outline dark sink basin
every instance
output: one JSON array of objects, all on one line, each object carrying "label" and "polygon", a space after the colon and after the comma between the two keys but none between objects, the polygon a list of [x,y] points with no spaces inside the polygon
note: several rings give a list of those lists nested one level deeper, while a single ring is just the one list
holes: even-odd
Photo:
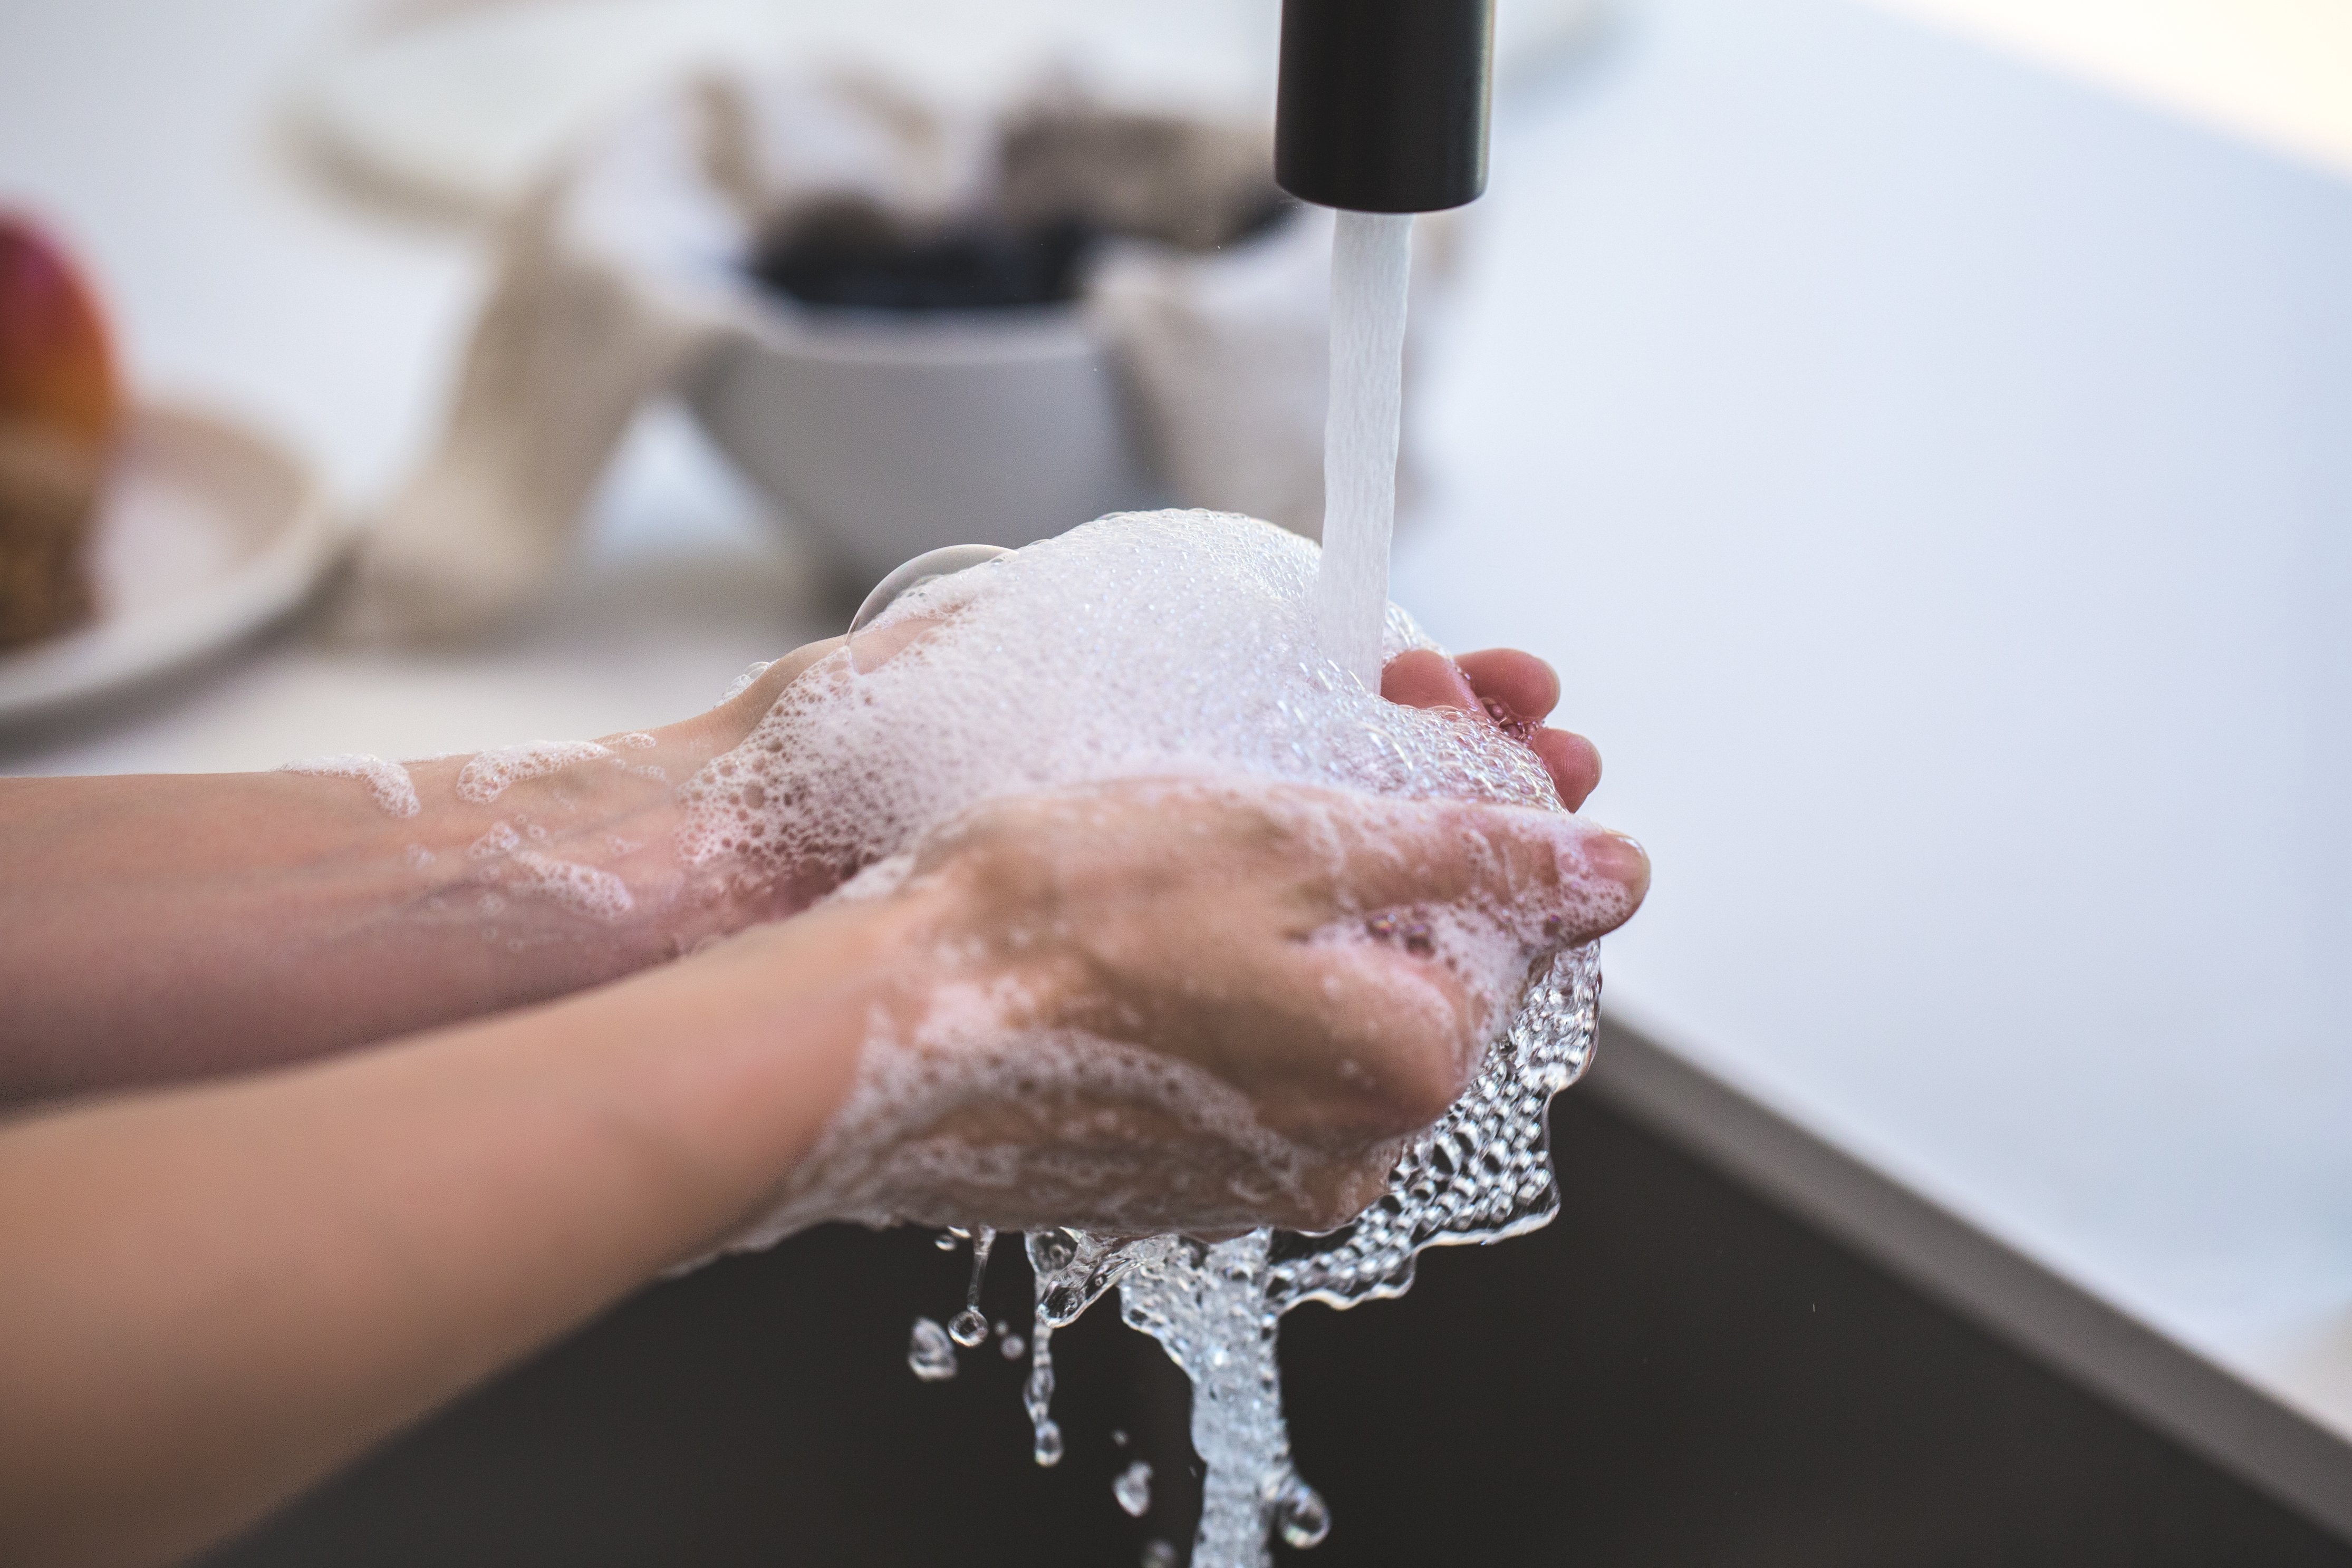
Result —
[{"label": "dark sink basin", "polygon": [[[1549,1563],[1832,1568],[2352,1564],[2350,1545],[1897,1280],[1580,1088],[1560,1097],[1553,1122],[1567,1210],[1546,1232],[1493,1248],[1429,1254],[1411,1296],[1342,1314],[1309,1307],[1286,1320],[1282,1354],[1299,1465],[1330,1501],[1336,1523],[1321,1549],[1284,1557],[1318,1564]],[[911,1317],[946,1318],[960,1302],[964,1257],[938,1252],[929,1234],[829,1228],[653,1289],[205,1560],[209,1568],[525,1568],[529,1565],[1132,1563],[1152,1536],[1188,1543],[1197,1499],[1183,1436],[1185,1386],[1151,1345],[1100,1310],[1055,1340],[1068,1457],[1050,1472],[1031,1465],[1016,1364],[983,1347],[950,1384],[919,1384],[904,1362]],[[1151,1513],[1134,1521],[1113,1504],[1110,1478],[1139,1454],[1160,1475]],[[1025,1317],[1026,1270],[1009,1259],[989,1291],[995,1316]]]}]

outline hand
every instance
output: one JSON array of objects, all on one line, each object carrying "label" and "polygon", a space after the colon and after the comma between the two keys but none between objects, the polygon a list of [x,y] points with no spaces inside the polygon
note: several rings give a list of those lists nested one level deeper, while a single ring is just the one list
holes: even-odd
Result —
[{"label": "hand", "polygon": [[[1311,1229],[1339,1224],[1376,1196],[1405,1138],[1439,1116],[1465,1085],[1539,960],[1622,924],[1646,890],[1647,862],[1637,845],[1557,813],[1449,803],[1401,803],[1283,784],[1137,780],[988,803],[924,844],[892,902],[926,907],[921,936],[901,942],[851,1102],[794,1185],[779,1229],[824,1218],[901,1218],[1019,1228],[1064,1223],[1130,1235],[1173,1228],[1208,1234],[1268,1223]],[[1368,936],[1369,916],[1455,911],[1461,941],[1383,942]],[[856,898],[810,917],[853,915]]]},{"label": "hand", "polygon": [[833,889],[834,881],[779,877],[733,862],[690,866],[677,855],[678,785],[747,737],[787,684],[844,643],[835,638],[804,645],[771,664],[743,692],[689,719],[656,729],[602,737],[558,766],[512,768],[512,781],[499,782],[498,750],[412,763],[407,768],[424,809],[399,830],[426,853],[411,852],[404,911],[413,922],[483,933],[481,961],[510,974],[544,967],[551,948],[572,956],[561,990],[629,971],[758,923],[793,915]]},{"label": "hand", "polygon": [[[1518,998],[1536,961],[1625,919],[1646,890],[1647,862],[1633,842],[1532,812],[1482,814],[1468,807],[1400,808],[1320,791],[1139,783],[992,803],[923,848],[919,875],[959,890],[957,934],[919,943],[919,978],[894,1007],[900,1072],[927,1053],[925,1098],[847,1116],[782,1223],[827,1215],[1017,1226],[1092,1216],[1097,1228],[1232,1228],[1272,1220],[1308,1228],[1354,1212],[1378,1191],[1404,1136],[1428,1124],[1456,1097]],[[1394,890],[1396,906],[1453,902],[1472,892],[1517,906],[1522,926],[1475,975],[1433,951],[1312,940],[1330,921],[1360,934],[1370,907],[1343,873],[1301,859],[1332,847],[1302,823],[1347,823],[1358,867],[1427,839],[1431,811],[1445,818],[1447,855],[1418,864],[1432,884]],[[1503,649],[1454,659],[1423,650],[1401,655],[1383,674],[1390,700],[1477,712],[1531,747],[1571,809],[1583,803],[1601,774],[1598,754],[1583,737],[1540,727],[1559,695],[1554,672],[1530,654]],[[1459,857],[1482,853],[1490,831],[1537,837],[1575,873],[1535,887],[1511,852],[1493,861],[1517,891],[1477,885]],[[791,679],[835,650],[832,643],[803,650],[740,696],[730,726],[754,724]],[[874,669],[930,629],[915,621],[862,634],[849,649],[860,670]],[[938,1055],[939,1025],[924,1021],[948,998],[961,998],[957,1049]],[[1192,1073],[1181,1089],[1167,1079],[1171,1062]],[[1105,1043],[1072,1051],[1076,1034]]]}]

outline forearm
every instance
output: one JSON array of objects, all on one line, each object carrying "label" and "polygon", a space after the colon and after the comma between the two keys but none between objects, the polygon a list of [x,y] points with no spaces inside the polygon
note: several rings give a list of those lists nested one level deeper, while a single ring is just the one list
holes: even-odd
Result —
[{"label": "forearm", "polygon": [[394,815],[362,780],[302,773],[0,781],[0,988],[9,1024],[0,1040],[0,1104],[279,1063],[567,993],[690,949],[696,943],[799,906],[791,887],[751,887],[725,866],[683,864],[676,849],[676,785],[735,739],[811,651],[805,650],[739,703],[648,735],[610,738],[609,755],[498,789],[461,786],[467,758],[410,765],[415,807]]},{"label": "forearm", "polygon": [[845,1092],[879,981],[920,913],[895,902],[826,910],[754,932],[693,960],[550,1006],[301,1069],[65,1110],[0,1131],[0,1556],[11,1561],[153,1562],[177,1554],[235,1526],[509,1361],[566,1331],[666,1268],[702,1253],[760,1213]]},{"label": "forearm", "polygon": [[495,918],[475,916],[484,889],[467,888],[470,812],[451,810],[402,822],[386,819],[348,781],[283,775],[9,781],[0,799],[0,986],[12,1020],[0,1065],[0,1100],[13,1101],[278,1062],[527,1000],[621,972],[642,958],[626,933],[587,927],[561,941],[546,911],[516,912],[537,927],[525,952],[510,951]]}]

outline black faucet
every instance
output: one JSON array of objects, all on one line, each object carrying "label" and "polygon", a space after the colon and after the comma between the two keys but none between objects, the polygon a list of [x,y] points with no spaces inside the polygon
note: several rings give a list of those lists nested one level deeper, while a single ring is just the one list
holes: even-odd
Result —
[{"label": "black faucet", "polygon": [[1286,191],[1310,203],[1347,210],[1391,214],[1429,212],[1462,205],[1476,198],[1486,186],[1494,0],[1284,0],[1276,135],[1276,179]]}]

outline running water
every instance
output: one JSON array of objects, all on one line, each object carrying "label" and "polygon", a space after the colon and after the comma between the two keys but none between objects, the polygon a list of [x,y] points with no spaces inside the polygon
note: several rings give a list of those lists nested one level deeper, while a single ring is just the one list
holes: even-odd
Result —
[{"label": "running water", "polygon": [[1325,457],[1325,503],[1321,555],[1314,588],[1318,631],[1323,653],[1373,691],[1379,690],[1401,427],[1402,364],[1412,214],[1340,212],[1337,214],[1332,267],[1330,371]]},{"label": "running water", "polygon": [[992,1228],[982,1226],[975,1228],[971,1234],[973,1262],[964,1307],[948,1324],[947,1333],[958,1345],[967,1348],[976,1347],[986,1341],[990,1327],[979,1306],[988,1261],[996,1234]]},{"label": "running water", "polygon": [[[1123,1322],[1155,1337],[1194,1383],[1192,1444],[1207,1467],[1194,1568],[1260,1568],[1274,1539],[1310,1547],[1336,1526],[1289,1450],[1276,1353],[1281,1315],[1307,1300],[1343,1306],[1406,1291],[1422,1249],[1508,1237],[1550,1219],[1560,1202],[1546,1143],[1546,1107],[1590,1059],[1600,984],[1595,947],[1561,948],[1559,925],[1527,909],[1465,904],[1433,907],[1419,934],[1489,1006],[1493,1040],[1475,1082],[1434,1127],[1407,1144],[1381,1197],[1346,1228],[1315,1238],[1257,1229],[1210,1245],[1125,1218],[1129,1201],[1165,1214],[1170,1171],[1117,1143],[1054,1141],[1100,1098],[1129,1099],[1193,1134],[1222,1138],[1276,1186],[1291,1180],[1300,1156],[1220,1079],[1106,1038],[1024,1029],[967,995],[903,1032],[886,1028],[867,1040],[850,1096],[749,1247],[825,1218],[950,1220],[986,1191],[1001,1212],[1082,1218],[1077,1225],[1026,1230],[1034,1300],[1023,1397],[1039,1464],[1059,1462],[1069,1441],[1054,1417],[1054,1334],[1116,1286]],[[1115,516],[910,591],[877,623],[922,616],[934,622],[927,637],[869,672],[835,659],[789,688],[744,744],[688,782],[680,851],[690,865],[751,852],[759,862],[864,867],[836,896],[887,894],[929,835],[982,801],[1110,779],[1150,779],[1171,792],[1289,780],[1341,792],[1357,812],[1393,800],[1461,800],[1554,813],[1565,864],[1593,831],[1566,813],[1538,759],[1504,729],[1459,714],[1389,704],[1330,661],[1320,622],[1328,579],[1307,542],[1254,520],[1201,512]],[[1044,1152],[1024,1161],[1022,1143],[972,1145],[940,1129],[951,1108],[976,1101],[1022,1107]],[[915,1375],[944,1381],[980,1324],[957,1313],[959,1333],[925,1318],[908,1351]],[[1263,1211],[1264,1200],[1213,1177],[1181,1202],[1206,1228]],[[1587,869],[1566,884],[1583,925],[1608,925],[1624,894]],[[1427,642],[1402,612],[1384,604],[1371,664]],[[1323,934],[1331,941],[1383,941],[1378,912]],[[1158,1456],[1163,1476],[1187,1469],[1179,1456]]]},{"label": "running water", "polygon": [[1276,1341],[1281,1315],[1308,1300],[1343,1308],[1408,1291],[1417,1254],[1428,1247],[1487,1242],[1541,1228],[1556,1215],[1560,1201],[1547,1142],[1549,1099],[1579,1077],[1591,1058],[1601,988],[1597,945],[1565,951],[1529,993],[1510,1030],[1492,1046],[1477,1079],[1438,1124],[1408,1146],[1381,1197],[1347,1227],[1321,1238],[1259,1230],[1213,1245],[1170,1236],[1124,1242],[1064,1230],[1044,1253],[1032,1242],[1040,1334],[1071,1321],[1115,1284],[1124,1322],[1156,1338],[1193,1384],[1192,1444],[1207,1470],[1192,1568],[1260,1568],[1270,1562],[1269,1530],[1295,1549],[1318,1545],[1331,1528],[1328,1507],[1293,1465],[1282,1408]]},{"label": "running water", "polygon": [[[1319,1544],[1331,1526],[1325,1502],[1294,1468],[1282,1408],[1276,1341],[1281,1315],[1308,1300],[1343,1308],[1409,1290],[1417,1254],[1428,1247],[1487,1242],[1540,1228],[1556,1215],[1560,1200],[1548,1149],[1547,1113],[1550,1097],[1577,1079],[1590,1060],[1601,988],[1596,946],[1566,951],[1530,991],[1508,1031],[1492,1046],[1478,1078],[1444,1117],[1406,1149],[1381,1197],[1349,1226],[1324,1237],[1296,1237],[1261,1229],[1213,1245],[1169,1235],[1128,1241],[1064,1228],[1031,1233],[1025,1245],[1034,1278],[1034,1360],[1023,1393],[1041,1466],[1059,1461],[1065,1440],[1049,1410],[1055,1385],[1049,1337],[1116,1286],[1123,1322],[1156,1338],[1193,1385],[1192,1444],[1207,1469],[1193,1568],[1255,1568],[1269,1562],[1269,1530],[1296,1549]],[[930,1319],[918,1319],[917,1345],[945,1352],[947,1337]],[[953,1374],[915,1358],[917,1375],[934,1381]]]}]

